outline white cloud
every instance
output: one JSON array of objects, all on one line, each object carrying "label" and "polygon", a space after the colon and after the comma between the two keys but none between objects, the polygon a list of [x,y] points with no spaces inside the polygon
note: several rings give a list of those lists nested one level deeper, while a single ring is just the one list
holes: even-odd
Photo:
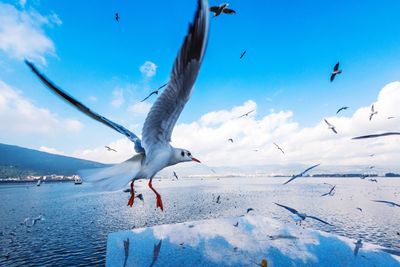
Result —
[{"label": "white cloud", "polygon": [[158,66],[154,63],[150,61],[146,61],[139,69],[142,74],[145,78],[150,78],[156,75],[157,67]]},{"label": "white cloud", "polygon": [[134,104],[129,107],[128,106],[128,111],[134,113],[134,114],[143,115],[147,115],[150,110],[152,105],[146,102],[139,102]]},{"label": "white cloud", "polygon": [[27,0],[19,0],[19,2],[18,2],[21,7],[24,8],[25,8],[25,7]]},{"label": "white cloud", "polygon": [[[317,170],[322,171],[359,171],[366,166],[375,165],[378,171],[384,171],[397,166],[400,159],[399,137],[391,137],[372,140],[351,140],[352,137],[365,134],[389,131],[400,131],[400,110],[397,105],[400,101],[400,82],[395,82],[387,85],[380,92],[376,102],[367,104],[363,107],[356,109],[352,115],[348,110],[340,116],[325,117],[337,127],[337,135],[328,129],[322,117],[313,127],[303,127],[293,120],[294,113],[290,111],[272,111],[267,115],[260,117],[254,112],[247,117],[238,119],[237,117],[257,107],[256,102],[249,100],[242,105],[228,110],[221,110],[208,113],[192,123],[181,123],[176,126],[172,138],[174,146],[188,149],[197,157],[209,166],[228,166],[245,169],[251,166],[258,166],[249,169],[254,172],[265,169],[273,170],[270,172],[287,174],[290,166],[295,167],[294,171],[298,171],[299,165],[322,164]],[[133,152],[133,146],[128,140],[122,139],[113,144],[119,146],[119,152],[126,160]],[[101,157],[103,162],[115,162],[116,156],[109,153],[96,153],[97,149],[86,151],[86,155],[90,155],[89,159],[96,160]],[[370,104],[374,104],[379,114],[369,121]],[[284,156],[272,143],[277,143],[286,151]],[[387,120],[387,116],[396,116],[394,120]],[[234,138],[234,144],[228,142],[228,138]],[[373,158],[368,156],[375,153]],[[253,151],[258,148],[258,152]]]},{"label": "white cloud", "polygon": [[112,93],[113,97],[112,98],[111,105],[116,108],[121,107],[125,101],[124,97],[124,93],[123,89],[119,88],[116,88]]},{"label": "white cloud", "polygon": [[60,151],[54,148],[49,147],[45,146],[41,146],[39,149],[40,151],[50,153],[52,154],[65,155],[64,151]]},{"label": "white cloud", "polygon": [[3,125],[2,129],[2,133],[15,134],[27,134],[52,135],[61,131],[76,132],[80,131],[83,126],[80,122],[72,119],[60,119],[58,116],[47,109],[35,106],[30,100],[25,97],[19,92],[0,80],[0,125]]},{"label": "white cloud", "polygon": [[[43,64],[46,64],[45,54],[55,55],[55,48],[51,39],[47,37],[42,28],[45,25],[58,25],[62,22],[55,13],[47,17],[40,14],[36,11],[32,9],[28,10],[18,10],[13,5],[0,3],[0,49],[9,56],[20,60],[26,58],[33,60],[36,60]],[[26,2],[22,1],[21,0],[20,5],[25,5]]]},{"label": "white cloud", "polygon": [[92,95],[93,96],[89,96],[89,100],[92,102],[97,102],[97,97]]}]

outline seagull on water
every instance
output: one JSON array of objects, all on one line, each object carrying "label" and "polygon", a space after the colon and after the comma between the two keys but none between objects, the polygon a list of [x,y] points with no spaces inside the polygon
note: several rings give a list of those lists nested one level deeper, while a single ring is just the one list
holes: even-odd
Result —
[{"label": "seagull on water", "polygon": [[104,147],[108,150],[106,151],[111,151],[118,152],[116,150],[108,146],[106,146]]},{"label": "seagull on water", "polygon": [[245,117],[249,115],[250,114],[256,110],[254,109],[238,117],[239,118]]},{"label": "seagull on water", "polygon": [[274,201],[274,205],[275,204],[283,208],[284,208],[289,211],[295,216],[294,219],[297,222],[295,223],[299,222],[301,225],[301,221],[305,220],[307,218],[313,219],[321,222],[328,225],[333,226],[333,225],[325,221],[314,216],[311,216],[304,213],[301,213],[294,209],[290,207],[276,203]]},{"label": "seagull on water", "polygon": [[228,3],[224,3],[218,6],[211,6],[209,10],[214,13],[214,17],[216,17],[220,15],[221,13],[230,14],[236,14],[235,10],[230,9],[228,8],[229,4]]},{"label": "seagull on water", "polygon": [[390,201],[380,200],[372,200],[372,201],[380,203],[383,203],[389,205],[391,207],[400,207],[400,205],[396,203]]},{"label": "seagull on water", "polygon": [[374,138],[386,136],[399,135],[400,135],[400,132],[385,132],[387,133],[375,134],[361,136],[351,138],[353,139],[363,139]]},{"label": "seagull on water", "polygon": [[154,94],[158,95],[159,91],[163,88],[169,84],[167,83],[164,84],[155,90],[150,93],[147,97],[140,101],[140,102],[144,102],[146,100]]},{"label": "seagull on water", "polygon": [[370,117],[369,115],[369,120],[371,121],[374,115],[378,115],[376,114],[379,112],[375,111],[374,106],[373,104],[371,107]]},{"label": "seagull on water", "polygon": [[337,134],[336,127],[328,122],[325,118],[324,120],[326,124],[327,124],[329,129],[331,130],[336,134]]},{"label": "seagull on water", "polygon": [[124,135],[134,143],[134,147],[137,154],[123,163],[105,168],[92,170],[91,174],[86,177],[87,181],[92,183],[104,190],[117,190],[121,189],[130,182],[131,188],[131,197],[128,202],[129,207],[133,205],[134,195],[134,181],[141,179],[149,179],[149,188],[156,194],[156,207],[163,210],[161,195],[152,187],[152,179],[163,168],[183,162],[200,162],[188,150],[171,146],[170,142],[173,129],[184,107],[191,95],[192,89],[199,72],[206,48],[209,28],[208,0],[198,0],[197,8],[193,23],[189,25],[188,32],[175,60],[167,87],[153,105],[144,123],[142,133],[142,140],[134,133],[122,126],[96,113],[59,88],[42,74],[38,70],[30,61],[24,61],[36,75],[50,90],[85,114]]},{"label": "seagull on water", "polygon": [[343,110],[347,110],[349,107],[345,106],[340,108],[339,108],[336,113],[337,114]]},{"label": "seagull on water", "polygon": [[281,147],[277,144],[275,142],[273,143],[277,148],[278,149],[282,152],[282,154],[286,154],[285,153]]},{"label": "seagull on water", "polygon": [[320,165],[321,164],[317,164],[315,165],[310,167],[305,170],[299,174],[295,175],[292,176],[289,180],[284,183],[284,185],[287,184],[293,180],[299,177],[301,177],[306,173],[312,169]]},{"label": "seagull on water", "polygon": [[335,194],[334,190],[335,190],[336,185],[332,187],[329,192],[326,193],[321,195],[321,197],[329,195],[329,196],[333,196]]},{"label": "seagull on water", "polygon": [[342,70],[339,70],[339,62],[337,62],[336,65],[335,65],[330,78],[331,83],[335,78],[335,76],[342,73]]},{"label": "seagull on water", "polygon": [[241,53],[240,58],[241,60],[245,55],[247,51],[248,50],[245,50]]}]

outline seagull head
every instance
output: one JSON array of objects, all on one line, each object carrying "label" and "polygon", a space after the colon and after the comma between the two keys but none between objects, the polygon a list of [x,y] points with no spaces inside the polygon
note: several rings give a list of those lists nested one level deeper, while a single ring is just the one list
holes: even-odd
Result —
[{"label": "seagull head", "polygon": [[193,156],[190,151],[186,150],[187,149],[175,148],[174,151],[173,159],[176,163],[193,161],[196,162],[200,163],[200,161],[194,157]]}]

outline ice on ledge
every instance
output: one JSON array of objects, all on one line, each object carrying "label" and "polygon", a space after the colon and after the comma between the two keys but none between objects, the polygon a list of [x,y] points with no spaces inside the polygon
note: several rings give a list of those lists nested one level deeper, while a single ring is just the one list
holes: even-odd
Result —
[{"label": "ice on ledge", "polygon": [[385,250],[381,247],[363,242],[355,256],[356,241],[351,239],[319,231],[304,228],[293,223],[284,224],[268,218],[247,215],[242,217],[226,219],[217,219],[156,226],[112,233],[108,235],[106,266],[247,266],[364,266],[396,266],[400,266],[400,258],[396,251]]}]

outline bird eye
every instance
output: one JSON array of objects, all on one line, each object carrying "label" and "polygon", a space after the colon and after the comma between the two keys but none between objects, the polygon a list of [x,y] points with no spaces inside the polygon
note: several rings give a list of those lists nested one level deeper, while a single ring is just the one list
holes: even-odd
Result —
[{"label": "bird eye", "polygon": [[181,151],[181,155],[183,158],[184,154],[184,151]]},{"label": "bird eye", "polygon": [[191,153],[189,151],[187,155],[190,156],[191,156]]}]

